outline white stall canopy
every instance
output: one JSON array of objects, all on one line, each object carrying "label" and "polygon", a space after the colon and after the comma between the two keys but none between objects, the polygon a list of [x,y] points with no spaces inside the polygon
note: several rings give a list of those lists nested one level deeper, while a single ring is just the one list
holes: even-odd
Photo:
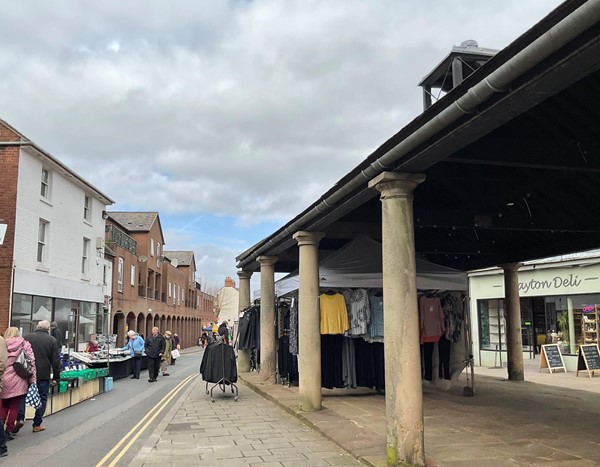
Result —
[{"label": "white stall canopy", "polygon": [[[319,265],[320,288],[383,288],[382,265],[382,244],[366,236],[359,236],[321,261]],[[468,287],[467,273],[418,259],[416,261],[417,285],[418,290],[433,290],[466,291]],[[275,292],[277,296],[282,296],[299,288],[299,276],[297,270],[278,280],[275,284]],[[254,298],[260,298],[260,290],[254,292]]]}]

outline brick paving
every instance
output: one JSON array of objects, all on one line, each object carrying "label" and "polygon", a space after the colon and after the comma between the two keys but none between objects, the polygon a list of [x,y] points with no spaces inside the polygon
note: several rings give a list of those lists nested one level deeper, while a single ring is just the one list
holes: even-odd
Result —
[{"label": "brick paving", "polygon": [[184,394],[160,423],[130,465],[135,466],[151,466],[159,464],[165,466],[190,466],[195,465],[269,467],[273,466],[298,467],[356,466],[361,465],[356,459],[329,440],[257,393],[239,384],[239,401],[235,401],[229,390],[224,394],[217,387],[213,392],[215,402],[206,394],[205,383],[198,378]]}]

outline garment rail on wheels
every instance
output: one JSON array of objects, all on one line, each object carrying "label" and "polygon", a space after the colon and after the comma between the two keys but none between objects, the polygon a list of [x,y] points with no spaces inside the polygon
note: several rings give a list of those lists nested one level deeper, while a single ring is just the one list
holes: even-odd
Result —
[{"label": "garment rail on wheels", "polygon": [[[239,395],[237,385],[237,374],[236,357],[232,346],[225,343],[217,336],[217,341],[209,345],[205,350],[200,369],[203,378],[206,382],[205,393],[210,394],[212,403],[216,401],[213,396],[213,390],[218,386],[223,393],[226,393],[227,386],[230,386],[232,394],[235,394],[234,401],[238,401]],[[209,391],[209,383],[214,383]]]}]

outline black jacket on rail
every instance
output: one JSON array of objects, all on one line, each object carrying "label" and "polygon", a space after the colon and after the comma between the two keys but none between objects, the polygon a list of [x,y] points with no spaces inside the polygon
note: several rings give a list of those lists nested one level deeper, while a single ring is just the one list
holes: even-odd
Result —
[{"label": "black jacket on rail", "polygon": [[244,315],[239,318],[239,329],[238,348],[241,350],[259,348],[260,346],[260,305],[252,305],[244,310]]},{"label": "black jacket on rail", "polygon": [[236,358],[233,347],[227,344],[221,343],[213,343],[206,348],[200,366],[200,372],[204,381],[212,383],[218,383],[222,381],[233,383],[237,382],[237,371]]}]

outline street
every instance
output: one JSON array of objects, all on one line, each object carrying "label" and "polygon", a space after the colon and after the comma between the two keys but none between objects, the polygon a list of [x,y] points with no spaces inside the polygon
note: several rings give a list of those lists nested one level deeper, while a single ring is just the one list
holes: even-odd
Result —
[{"label": "street", "polygon": [[[119,465],[127,465],[144,441],[190,382],[196,381],[201,358],[201,353],[187,353],[177,360],[177,364],[169,367],[169,376],[159,376],[157,383],[151,384],[147,382],[147,370],[142,371],[140,380],[126,378],[114,382],[113,390],[90,399],[45,418],[43,424],[47,430],[40,433],[32,433],[30,419],[12,441],[7,442],[9,456],[0,460],[0,465],[13,465],[28,466],[41,465],[86,466],[96,465],[104,459],[100,465],[109,465],[115,457],[120,456]],[[135,426],[135,430],[112,453],[110,457],[104,457],[127,436]],[[136,426],[147,414],[152,415]]]}]

